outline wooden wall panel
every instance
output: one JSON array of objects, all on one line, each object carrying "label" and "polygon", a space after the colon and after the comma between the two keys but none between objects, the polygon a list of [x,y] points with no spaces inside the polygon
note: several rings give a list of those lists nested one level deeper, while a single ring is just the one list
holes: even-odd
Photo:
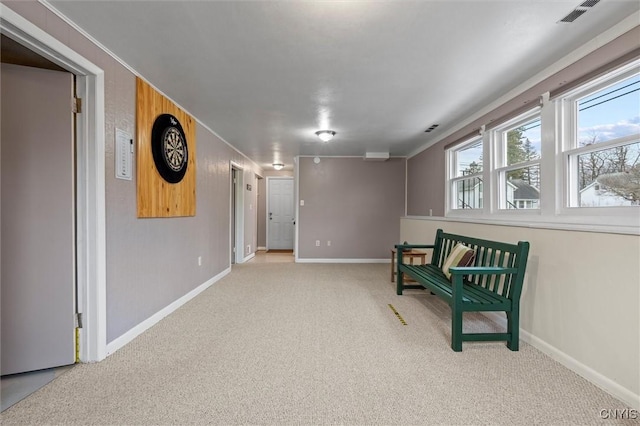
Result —
[{"label": "wooden wall panel", "polygon": [[[141,79],[137,78],[136,124],[137,128],[137,210],[139,218],[164,217],[195,216],[196,208],[196,153],[195,120]],[[188,162],[186,174],[180,182],[173,184],[165,181],[159,173],[154,163],[151,144],[151,135],[153,124],[159,114],[172,114],[180,121],[187,140],[188,154]]]}]

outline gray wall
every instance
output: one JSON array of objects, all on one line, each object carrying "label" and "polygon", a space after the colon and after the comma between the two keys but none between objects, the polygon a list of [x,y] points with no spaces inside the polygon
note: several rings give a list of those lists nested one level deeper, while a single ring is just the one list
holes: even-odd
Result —
[{"label": "gray wall", "polygon": [[407,163],[407,215],[414,215],[429,216],[430,212],[434,216],[443,216],[444,212],[445,186],[444,182],[445,176],[445,151],[441,143],[432,147],[409,159]]},{"label": "gray wall", "polygon": [[[393,159],[383,162],[366,162],[359,158],[340,158],[322,157],[320,164],[314,164],[313,158],[303,157],[298,160],[299,176],[299,201],[304,200],[305,205],[300,207],[298,219],[299,233],[298,258],[305,259],[385,259],[390,256],[390,250],[399,240],[399,220],[405,213],[405,175],[406,163],[405,159]],[[315,246],[316,239],[321,241],[320,247]],[[331,241],[331,246],[327,246],[327,241]]]},{"label": "gray wall", "polygon": [[[244,167],[245,180],[263,172],[259,167],[220,140],[199,124],[196,130],[197,179],[196,198],[196,216],[165,219],[138,219],[136,212],[136,180],[128,181],[115,179],[114,163],[115,129],[119,128],[135,136],[135,76],[123,66],[65,23],[38,2],[2,2],[6,5],[103,69],[105,73],[106,191],[107,281],[106,285],[107,307],[107,342],[111,342],[157,312],[226,269],[230,264],[229,220],[230,204],[230,160]],[[251,201],[252,194],[245,190],[245,240],[255,251],[255,201]],[[202,266],[198,266],[197,257],[202,255]]]},{"label": "gray wall", "polygon": [[452,134],[438,141],[436,136],[437,143],[408,160],[407,209],[407,215],[428,216],[431,208],[433,216],[443,216],[445,209],[445,146],[455,142],[480,129],[482,125],[486,125],[522,108],[526,104],[535,105],[542,93],[560,90],[570,85],[601,74],[608,65],[626,55],[640,55],[638,44],[640,37],[640,25],[621,36],[549,77],[491,111],[466,125]]}]

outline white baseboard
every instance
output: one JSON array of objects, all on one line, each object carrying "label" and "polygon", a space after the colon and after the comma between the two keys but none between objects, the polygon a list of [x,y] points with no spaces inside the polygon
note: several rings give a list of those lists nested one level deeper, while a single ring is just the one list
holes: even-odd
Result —
[{"label": "white baseboard", "polygon": [[263,247],[259,246],[258,248],[257,246],[257,251],[265,251],[267,250],[266,247]]},{"label": "white baseboard", "polygon": [[326,259],[318,258],[296,258],[296,263],[344,263],[348,264],[359,263],[390,263],[390,259],[334,259],[330,258]]},{"label": "white baseboard", "polygon": [[255,253],[251,253],[251,254],[245,257],[240,263],[244,263],[254,258],[255,257]]},{"label": "white baseboard", "polygon": [[[633,409],[640,410],[640,396],[593,369],[525,330],[520,327],[520,332],[521,340],[531,345],[574,372],[613,396],[619,399]],[[507,326],[506,316],[496,312],[483,312],[484,315],[501,325]]]},{"label": "white baseboard", "polygon": [[145,320],[108,344],[107,343],[106,354],[108,356],[120,349],[154,325],[205,290],[213,284],[231,272],[231,268],[229,267],[188,293],[183,296]]}]

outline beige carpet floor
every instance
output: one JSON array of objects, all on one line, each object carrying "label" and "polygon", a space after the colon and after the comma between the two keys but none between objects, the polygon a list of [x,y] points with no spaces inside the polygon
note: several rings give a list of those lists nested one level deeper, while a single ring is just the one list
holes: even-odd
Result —
[{"label": "beige carpet floor", "polygon": [[[297,424],[412,425],[435,424],[616,424],[613,420],[600,419],[600,409],[623,409],[625,405],[524,342],[519,352],[510,352],[502,342],[465,343],[461,354],[450,350],[450,308],[427,292],[414,290],[397,297],[389,277],[389,265],[347,265],[255,263],[234,266],[232,273],[101,363],[79,365],[0,415],[2,425],[27,424],[154,424]],[[498,327],[480,314],[465,316],[465,330],[486,330]],[[403,325],[387,305],[392,304],[408,325]],[[635,424],[631,419],[618,423]]]}]

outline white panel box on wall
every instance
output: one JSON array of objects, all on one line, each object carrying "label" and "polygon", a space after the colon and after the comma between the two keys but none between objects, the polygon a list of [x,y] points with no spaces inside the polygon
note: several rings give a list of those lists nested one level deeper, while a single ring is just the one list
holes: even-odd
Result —
[{"label": "white panel box on wall", "polygon": [[364,158],[365,161],[385,161],[389,160],[390,156],[388,152],[366,152]]},{"label": "white panel box on wall", "polygon": [[132,180],[132,170],[134,147],[131,135],[117,128],[115,133],[116,143],[116,152],[115,159],[116,163],[115,168],[117,179]]}]

